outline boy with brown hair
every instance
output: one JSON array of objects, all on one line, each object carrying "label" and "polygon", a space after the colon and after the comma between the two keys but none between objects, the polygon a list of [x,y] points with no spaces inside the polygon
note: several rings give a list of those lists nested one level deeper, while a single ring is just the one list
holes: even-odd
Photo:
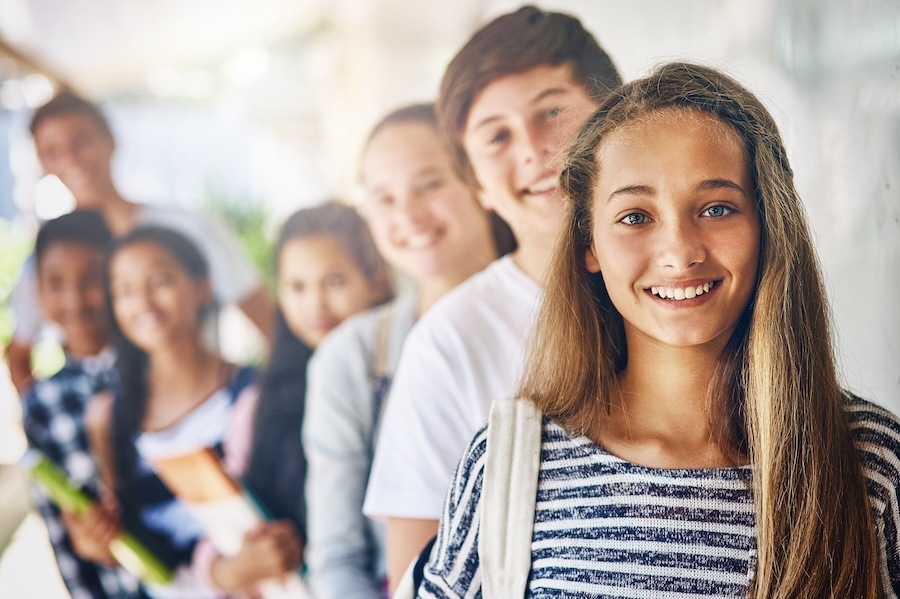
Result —
[{"label": "boy with brown hair", "polygon": [[446,492],[458,461],[473,434],[485,424],[491,400],[514,394],[521,373],[526,339],[542,295],[541,281],[566,212],[557,185],[564,152],[602,97],[622,83],[612,61],[576,18],[527,6],[492,21],[474,34],[449,65],[442,81],[438,107],[442,131],[455,168],[476,191],[485,208],[495,210],[511,227],[519,245],[515,252],[500,259],[445,296],[419,322],[407,338],[387,406],[366,500],[365,513],[387,519],[388,572],[391,583],[396,585],[406,566],[436,532]]}]

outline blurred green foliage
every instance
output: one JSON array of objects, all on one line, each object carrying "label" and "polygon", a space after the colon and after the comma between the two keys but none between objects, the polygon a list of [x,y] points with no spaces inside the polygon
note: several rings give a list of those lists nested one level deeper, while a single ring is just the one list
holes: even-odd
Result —
[{"label": "blurred green foliage", "polygon": [[10,305],[11,293],[23,264],[33,247],[33,239],[22,231],[12,225],[11,221],[0,219],[0,344],[5,346],[11,339],[14,326],[14,316]]},{"label": "blurred green foliage", "polygon": [[62,346],[57,340],[51,339],[38,341],[32,348],[31,353],[32,373],[36,379],[45,379],[51,377],[62,369],[65,364],[66,358],[64,350]]},{"label": "blurred green foliage", "polygon": [[251,198],[231,195],[213,186],[207,186],[205,193],[205,205],[206,209],[222,218],[237,234],[242,245],[252,261],[265,280],[270,290],[274,290],[276,274],[272,256],[273,244],[268,233],[267,215],[261,202]]},{"label": "blurred green foliage", "polygon": [[[15,317],[11,304],[11,293],[25,261],[33,249],[34,239],[13,225],[10,221],[0,219],[0,345],[6,346],[11,339],[15,324]],[[45,378],[51,376],[60,370],[65,362],[65,356],[59,342],[48,339],[39,342],[33,347],[31,358],[34,375],[38,378]]]}]

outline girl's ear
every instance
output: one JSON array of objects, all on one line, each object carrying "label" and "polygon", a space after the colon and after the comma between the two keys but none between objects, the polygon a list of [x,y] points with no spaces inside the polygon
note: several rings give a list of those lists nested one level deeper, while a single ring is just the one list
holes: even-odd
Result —
[{"label": "girl's ear", "polygon": [[480,189],[474,192],[476,198],[479,203],[485,211],[492,211],[494,208],[493,204],[490,200],[487,195],[483,190]]},{"label": "girl's ear", "polygon": [[598,260],[595,254],[592,245],[585,252],[585,265],[588,271],[592,273],[596,273],[600,272],[600,265]]}]

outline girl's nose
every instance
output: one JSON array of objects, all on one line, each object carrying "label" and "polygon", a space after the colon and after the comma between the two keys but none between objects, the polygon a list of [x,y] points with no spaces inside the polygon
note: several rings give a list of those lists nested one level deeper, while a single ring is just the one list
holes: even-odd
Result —
[{"label": "girl's nose", "polygon": [[63,298],[64,304],[67,309],[72,311],[81,309],[85,302],[85,292],[77,286],[69,286],[63,293]]},{"label": "girl's nose", "polygon": [[422,222],[427,219],[428,210],[427,209],[427,199],[417,192],[412,192],[402,202],[402,215],[410,222],[416,224]]},{"label": "girl's nose", "polygon": [[678,219],[663,225],[660,229],[658,256],[659,265],[677,271],[686,270],[697,264],[703,263],[706,257],[706,252],[701,233],[689,219]]},{"label": "girl's nose", "polygon": [[311,289],[308,295],[308,308],[314,313],[318,314],[326,307],[326,291],[320,287],[315,288]]},{"label": "girl's nose", "polygon": [[516,145],[516,158],[520,164],[530,164],[541,161],[546,153],[547,140],[546,137],[546,132],[535,126],[531,125],[522,126]]}]

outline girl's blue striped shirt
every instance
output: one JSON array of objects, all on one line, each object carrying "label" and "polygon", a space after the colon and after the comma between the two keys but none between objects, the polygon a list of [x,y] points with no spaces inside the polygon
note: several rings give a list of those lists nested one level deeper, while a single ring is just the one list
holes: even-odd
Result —
[{"label": "girl's blue striped shirt", "polygon": [[[577,597],[687,599],[701,597],[746,597],[756,564],[755,517],[750,485],[753,467],[684,470],[647,468],[623,461],[582,436],[572,436],[547,417],[543,422],[541,460],[532,544],[532,568],[527,594],[530,598]],[[478,526],[487,434],[484,428],[474,437],[460,464],[446,502],[440,530],[418,596],[429,598],[481,597],[478,549]],[[868,401],[852,398],[847,403],[848,416],[863,468],[882,557],[881,570],[887,596],[900,596],[900,419]]]}]

